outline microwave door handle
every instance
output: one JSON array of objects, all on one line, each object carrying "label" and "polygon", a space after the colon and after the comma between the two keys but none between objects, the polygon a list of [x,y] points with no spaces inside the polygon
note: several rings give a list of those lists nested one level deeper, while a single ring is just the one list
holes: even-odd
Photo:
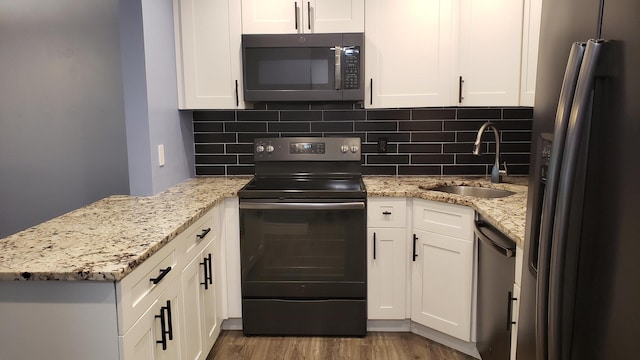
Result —
[{"label": "microwave door handle", "polygon": [[342,49],[339,45],[334,47],[335,59],[335,90],[340,90],[341,88],[342,77],[341,70],[341,57]]}]

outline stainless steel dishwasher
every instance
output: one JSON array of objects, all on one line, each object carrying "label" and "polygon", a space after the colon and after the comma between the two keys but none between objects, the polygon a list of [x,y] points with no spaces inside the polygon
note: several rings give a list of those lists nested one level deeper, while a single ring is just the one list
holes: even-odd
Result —
[{"label": "stainless steel dishwasher", "polygon": [[478,246],[477,313],[477,348],[483,360],[509,360],[510,354],[511,330],[512,326],[511,317],[513,299],[512,292],[515,274],[515,243],[478,215],[475,226],[475,234]]}]

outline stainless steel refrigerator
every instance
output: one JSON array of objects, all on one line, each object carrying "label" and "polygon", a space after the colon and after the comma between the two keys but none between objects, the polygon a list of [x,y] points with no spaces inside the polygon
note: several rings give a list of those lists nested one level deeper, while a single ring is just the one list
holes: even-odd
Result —
[{"label": "stainless steel refrigerator", "polygon": [[[640,358],[640,0],[543,0],[533,132],[526,237],[516,356],[518,360],[601,359],[623,359]],[[588,42],[589,38],[604,40]]]}]

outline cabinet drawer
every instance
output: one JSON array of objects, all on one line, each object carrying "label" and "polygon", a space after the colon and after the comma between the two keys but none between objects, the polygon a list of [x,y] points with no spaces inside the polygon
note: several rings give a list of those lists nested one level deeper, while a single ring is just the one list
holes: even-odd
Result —
[{"label": "cabinet drawer", "polygon": [[185,259],[189,260],[196,256],[212,239],[216,238],[220,231],[219,221],[214,221],[214,218],[218,218],[218,216],[212,216],[211,211],[194,223],[184,232],[186,234],[182,242],[185,250]]},{"label": "cabinet drawer", "polygon": [[452,237],[471,240],[473,239],[473,228],[474,210],[468,207],[419,199],[415,199],[413,203],[413,227],[420,230],[427,231]]},{"label": "cabinet drawer", "polygon": [[385,227],[402,228],[406,227],[406,198],[369,198],[367,206],[368,210],[368,227]]},{"label": "cabinet drawer", "polygon": [[158,296],[167,286],[175,278],[179,275],[180,271],[178,261],[178,251],[177,247],[178,239],[175,239],[167,244],[155,254],[145,261],[137,268],[120,282],[116,283],[116,291],[119,302],[119,334],[123,335],[135,322],[156,300]]}]

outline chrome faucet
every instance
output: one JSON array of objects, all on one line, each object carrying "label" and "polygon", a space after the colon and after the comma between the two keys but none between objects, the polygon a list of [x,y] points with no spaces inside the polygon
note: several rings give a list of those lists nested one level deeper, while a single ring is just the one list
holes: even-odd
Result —
[{"label": "chrome faucet", "polygon": [[481,143],[481,138],[485,130],[489,128],[492,129],[495,137],[496,146],[496,150],[495,161],[491,173],[491,183],[500,183],[502,175],[507,175],[507,169],[506,162],[504,162],[504,170],[500,170],[500,139],[498,130],[492,122],[487,122],[482,125],[478,131],[477,137],[473,147],[473,155],[480,155],[481,153],[480,147]]}]

